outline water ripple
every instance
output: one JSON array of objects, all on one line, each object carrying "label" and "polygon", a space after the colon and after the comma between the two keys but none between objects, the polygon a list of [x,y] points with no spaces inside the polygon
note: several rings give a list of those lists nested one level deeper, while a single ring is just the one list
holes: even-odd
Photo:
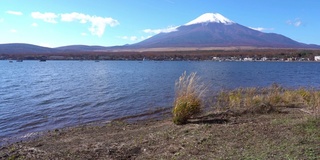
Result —
[{"label": "water ripple", "polygon": [[246,87],[257,86],[267,86],[275,82],[288,87],[312,86],[320,89],[320,70],[319,63],[243,63],[239,62],[229,63],[203,62],[145,62],[141,63],[133,61],[102,61],[98,63],[94,63],[90,61],[85,62],[69,61],[49,61],[45,63],[40,63],[36,61],[25,61],[22,63],[9,63],[0,60],[0,145],[5,141],[13,137],[27,137],[32,135],[36,132],[94,122],[108,121],[113,119],[130,116],[137,114],[142,114],[156,108],[163,107],[170,108],[172,104],[174,95],[174,84],[176,79],[185,71],[189,73],[195,71],[202,77],[204,82],[211,84],[208,88],[214,91],[224,88]]}]

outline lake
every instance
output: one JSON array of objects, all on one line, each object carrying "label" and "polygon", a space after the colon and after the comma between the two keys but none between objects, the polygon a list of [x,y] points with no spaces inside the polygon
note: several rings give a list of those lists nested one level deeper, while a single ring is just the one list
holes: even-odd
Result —
[{"label": "lake", "polygon": [[102,61],[98,62],[90,61],[49,61],[45,62],[33,61],[14,62],[0,61],[0,145],[12,138],[21,138],[37,132],[95,122],[105,122],[126,116],[140,114],[160,108],[171,108],[174,98],[174,83],[184,71],[191,72],[197,72],[208,86],[210,95],[221,89],[232,89],[238,87],[258,87],[269,86],[273,83],[277,83],[283,86],[295,88],[302,86],[320,88],[320,63],[312,62],[294,62],[290,63],[282,62],[219,62],[203,61],[199,62],[179,61]]}]

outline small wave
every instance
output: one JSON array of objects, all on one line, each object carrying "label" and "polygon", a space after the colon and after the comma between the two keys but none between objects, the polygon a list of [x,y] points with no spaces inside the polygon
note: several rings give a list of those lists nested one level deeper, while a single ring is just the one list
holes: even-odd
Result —
[{"label": "small wave", "polygon": [[18,142],[30,140],[34,139],[43,135],[44,135],[44,132],[32,132],[30,133],[24,134],[20,136],[14,137],[6,137],[4,138],[0,137],[0,148],[7,145],[12,144],[16,142]]},{"label": "small wave", "polygon": [[35,92],[39,94],[37,94],[33,95],[29,98],[36,99],[42,98],[48,96],[52,94],[51,92],[46,93],[40,92]]},{"label": "small wave", "polygon": [[98,102],[93,105],[94,108],[97,107],[103,106],[107,104],[107,102],[105,101],[101,102]]},{"label": "small wave", "polygon": [[31,138],[36,136],[40,136],[38,135],[42,133],[43,132],[31,132],[33,133],[28,133],[17,138],[18,139],[26,139]]},{"label": "small wave", "polygon": [[61,115],[64,115],[66,113],[74,112],[74,109],[78,109],[75,111],[77,111],[82,108],[88,107],[92,105],[92,102],[79,102],[76,104],[62,104],[56,107],[59,108],[59,113],[60,111]]},{"label": "small wave", "polygon": [[37,119],[32,121],[28,123],[26,123],[20,126],[19,129],[24,130],[30,130],[36,128],[40,125],[44,125],[44,123],[48,122],[48,120],[44,118],[39,118]]},{"label": "small wave", "polygon": [[46,95],[41,95],[43,96],[37,98],[40,98],[48,96],[50,97],[50,99],[40,100],[39,101],[37,105],[41,106],[44,105],[53,104],[57,104],[63,101],[69,97],[61,97],[51,98],[51,96],[49,96],[50,94]]}]

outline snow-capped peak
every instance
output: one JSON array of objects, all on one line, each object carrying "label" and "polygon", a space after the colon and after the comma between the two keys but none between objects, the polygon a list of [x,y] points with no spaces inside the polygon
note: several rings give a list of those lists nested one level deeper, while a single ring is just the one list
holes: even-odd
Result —
[{"label": "snow-capped peak", "polygon": [[190,25],[202,23],[208,23],[213,22],[217,23],[230,24],[235,23],[218,13],[206,13],[202,15],[186,24],[184,25]]}]

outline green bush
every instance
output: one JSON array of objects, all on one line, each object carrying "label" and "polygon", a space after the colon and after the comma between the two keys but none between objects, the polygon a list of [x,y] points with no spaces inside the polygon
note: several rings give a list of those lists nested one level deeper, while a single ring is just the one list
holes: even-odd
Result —
[{"label": "green bush", "polygon": [[178,125],[187,123],[187,120],[201,112],[202,101],[202,97],[206,89],[204,85],[200,84],[200,79],[194,72],[187,76],[185,71],[175,83],[175,94],[176,92],[173,111],[173,122]]}]

